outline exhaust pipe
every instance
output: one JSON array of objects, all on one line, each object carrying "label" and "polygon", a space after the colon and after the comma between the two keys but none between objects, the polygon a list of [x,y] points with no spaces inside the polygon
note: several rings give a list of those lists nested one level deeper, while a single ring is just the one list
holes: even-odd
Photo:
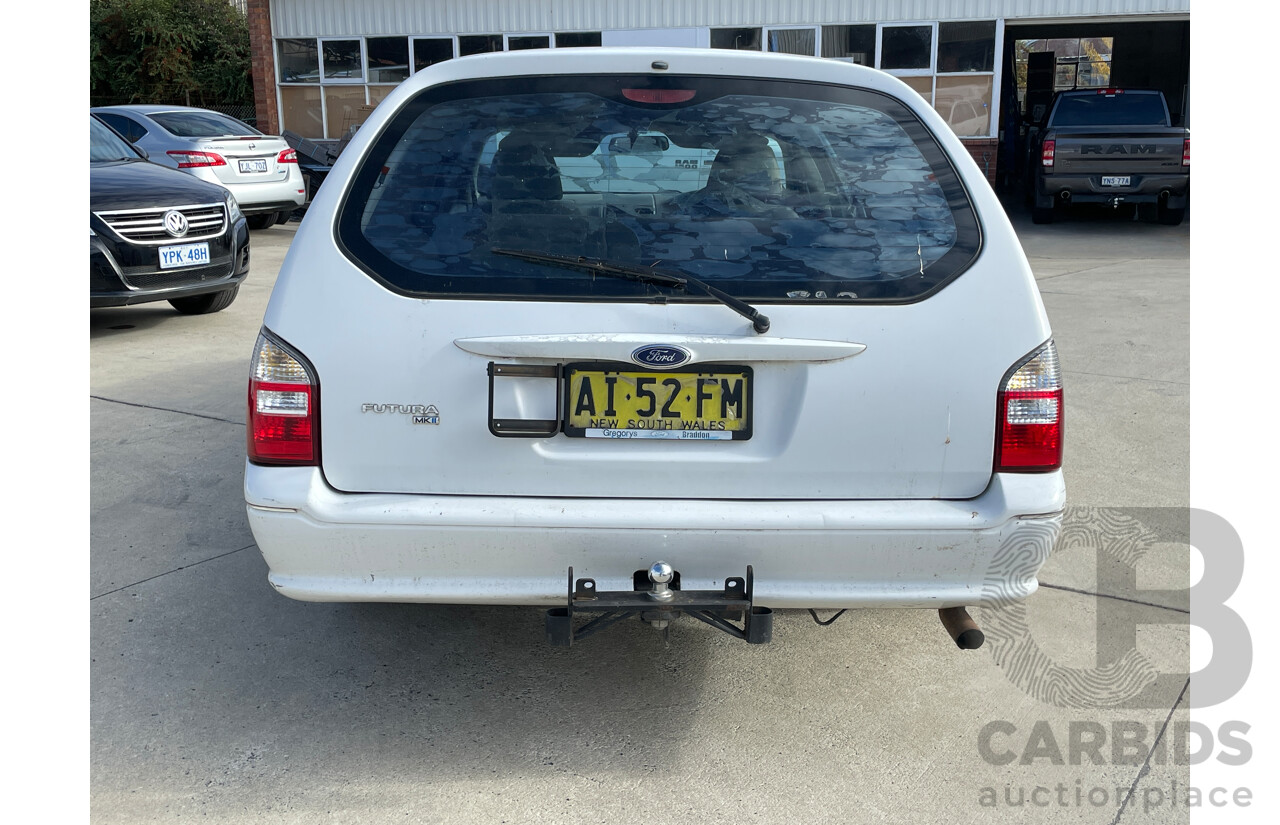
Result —
[{"label": "exhaust pipe", "polygon": [[1072,196],[1071,192],[1068,190],[1062,190],[1059,196],[1061,200],[1065,203],[1070,201]]},{"label": "exhaust pipe", "polygon": [[985,636],[971,617],[963,606],[939,609],[939,617],[944,627],[960,649],[971,650],[980,648],[985,640]]}]

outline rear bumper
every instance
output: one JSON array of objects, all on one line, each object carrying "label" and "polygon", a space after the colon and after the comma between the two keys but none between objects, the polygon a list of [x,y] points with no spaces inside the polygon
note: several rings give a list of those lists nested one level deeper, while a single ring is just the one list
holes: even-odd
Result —
[{"label": "rear bumper", "polygon": [[1102,174],[1063,174],[1038,176],[1036,191],[1036,206],[1049,207],[1062,200],[1063,192],[1070,193],[1069,203],[1110,203],[1116,199],[1126,203],[1156,203],[1167,197],[1167,205],[1172,208],[1185,208],[1190,174],[1176,174],[1144,175],[1130,174],[1130,186],[1102,186]]},{"label": "rear bumper", "polygon": [[291,211],[305,204],[307,199],[306,191],[306,183],[300,170],[293,168],[284,180],[247,183],[229,183],[221,181],[211,172],[200,176],[231,191],[235,197],[242,213],[248,215],[259,214],[267,212]]},{"label": "rear bumper", "polygon": [[516,498],[339,493],[328,487],[318,469],[246,466],[245,490],[250,527],[270,570],[269,582],[286,596],[307,601],[412,602],[554,606],[565,602],[569,566],[577,577],[593,577],[602,591],[632,589],[632,574],[662,559],[679,571],[685,589],[715,589],[753,565],[756,603],[771,608],[826,607],[940,607],[987,604],[1030,595],[1037,587],[1036,576],[1058,535],[1065,494],[1062,474],[997,474],[981,497],[963,501],[743,501]]}]

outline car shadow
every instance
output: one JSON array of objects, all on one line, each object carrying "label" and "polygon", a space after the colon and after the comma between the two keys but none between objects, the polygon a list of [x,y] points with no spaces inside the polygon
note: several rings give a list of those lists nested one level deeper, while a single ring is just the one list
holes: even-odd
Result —
[{"label": "car shadow", "polygon": [[154,328],[172,320],[189,318],[179,313],[166,302],[156,302],[143,305],[123,307],[90,308],[90,339],[122,335],[135,331],[143,331]]}]

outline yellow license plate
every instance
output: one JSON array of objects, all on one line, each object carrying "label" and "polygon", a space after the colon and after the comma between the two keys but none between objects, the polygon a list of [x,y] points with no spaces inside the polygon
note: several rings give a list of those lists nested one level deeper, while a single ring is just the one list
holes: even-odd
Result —
[{"label": "yellow license plate", "polygon": [[696,371],[639,371],[624,369],[620,365],[592,363],[566,365],[565,423],[563,431],[567,436],[594,438],[648,438],[713,441],[744,440],[751,437],[752,370],[743,366],[715,366]]}]

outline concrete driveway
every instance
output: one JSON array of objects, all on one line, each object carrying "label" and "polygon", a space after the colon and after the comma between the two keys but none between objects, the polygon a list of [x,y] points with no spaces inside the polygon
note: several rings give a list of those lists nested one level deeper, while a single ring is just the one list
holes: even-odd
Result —
[{"label": "concrete driveway", "polygon": [[[1188,767],[1176,755],[1177,726],[1187,720],[1189,649],[1185,513],[1189,492],[1189,229],[1134,222],[1112,213],[1089,213],[1043,228],[1015,218],[1047,303],[1066,377],[1067,475],[1075,538],[1056,550],[1026,608],[973,611],[990,638],[982,651],[957,651],[931,611],[862,611],[820,628],[802,610],[779,613],[771,646],[749,647],[688,619],[673,627],[669,647],[649,628],[630,622],[569,650],[546,647],[538,609],[299,603],[274,593],[247,525],[242,497],[247,362],[276,273],[298,224],[254,232],[252,272],[235,305],[208,317],[181,317],[163,304],[91,312],[91,812],[94,823],[162,823],[601,822],[776,823],[1185,822]],[[1137,552],[1114,550],[1130,527],[1144,538]]]}]

